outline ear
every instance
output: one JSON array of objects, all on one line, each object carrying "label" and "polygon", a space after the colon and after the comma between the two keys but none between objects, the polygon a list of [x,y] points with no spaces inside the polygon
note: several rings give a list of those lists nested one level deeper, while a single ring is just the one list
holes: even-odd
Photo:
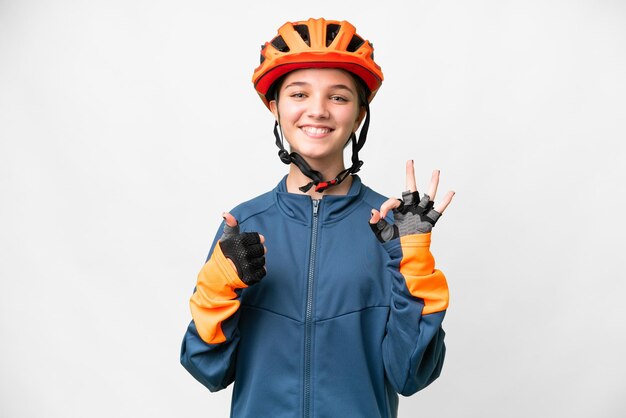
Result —
[{"label": "ear", "polygon": [[276,100],[272,100],[270,101],[269,102],[269,107],[274,116],[276,121],[278,121],[279,120],[277,104]]},{"label": "ear", "polygon": [[364,118],[365,118],[366,112],[365,106],[361,106],[358,113],[357,118],[354,125],[353,132],[356,132]]}]

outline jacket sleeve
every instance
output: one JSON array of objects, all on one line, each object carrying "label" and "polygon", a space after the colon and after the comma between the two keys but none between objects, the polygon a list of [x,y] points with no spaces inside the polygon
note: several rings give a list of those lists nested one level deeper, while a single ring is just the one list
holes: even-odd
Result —
[{"label": "jacket sleeve", "polygon": [[444,332],[441,326],[448,304],[449,295],[446,279],[442,272],[435,269],[435,262],[430,250],[431,233],[404,236],[383,244],[390,255],[388,268],[392,276],[392,297],[386,333],[383,343],[383,360],[387,378],[396,392],[408,396],[426,387],[438,377],[441,371],[445,355]]},{"label": "jacket sleeve", "polygon": [[222,253],[216,237],[210,257],[199,273],[195,290],[190,300],[192,319],[185,334],[182,344],[180,361],[183,366],[200,382],[212,391],[218,391],[229,385],[234,379],[234,372],[235,360],[239,338],[237,326],[238,321],[241,289],[247,287],[239,278],[236,271]]}]

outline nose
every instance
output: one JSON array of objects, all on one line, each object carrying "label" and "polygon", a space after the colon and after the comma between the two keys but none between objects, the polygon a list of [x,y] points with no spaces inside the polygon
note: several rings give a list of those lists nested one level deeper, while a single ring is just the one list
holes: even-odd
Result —
[{"label": "nose", "polygon": [[327,103],[324,97],[320,96],[312,96],[308,103],[309,105],[307,111],[308,116],[312,118],[319,119],[324,119],[329,117],[329,112],[327,107]]}]

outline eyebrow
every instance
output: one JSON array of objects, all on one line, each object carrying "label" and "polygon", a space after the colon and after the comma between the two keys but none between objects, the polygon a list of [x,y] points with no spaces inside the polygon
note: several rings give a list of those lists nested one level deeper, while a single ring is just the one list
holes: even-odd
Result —
[{"label": "eyebrow", "polygon": [[[310,84],[306,82],[295,81],[290,83],[284,87],[286,89],[290,87],[310,86]],[[344,89],[350,91],[348,92],[354,93],[354,90],[350,88],[350,87],[343,84],[336,84],[331,86],[330,85],[330,89]]]}]

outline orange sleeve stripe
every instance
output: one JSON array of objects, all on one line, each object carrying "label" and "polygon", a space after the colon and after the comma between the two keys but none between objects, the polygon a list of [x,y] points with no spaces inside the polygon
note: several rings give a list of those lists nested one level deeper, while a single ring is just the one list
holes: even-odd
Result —
[{"label": "orange sleeve stripe", "polygon": [[447,309],[449,301],[449,293],[446,279],[443,273],[439,270],[435,270],[435,261],[430,251],[431,233],[425,234],[408,235],[400,238],[403,256],[400,265],[400,272],[404,276],[409,292],[414,296],[420,298],[424,301],[423,315],[442,311]]},{"label": "orange sleeve stripe", "polygon": [[230,263],[222,253],[220,245],[217,244],[210,259],[203,267],[198,275],[196,290],[190,300],[191,313],[198,332],[203,341],[210,344],[223,343],[226,339],[221,327],[222,322],[234,314],[240,306],[235,289],[248,287],[240,279]]}]

